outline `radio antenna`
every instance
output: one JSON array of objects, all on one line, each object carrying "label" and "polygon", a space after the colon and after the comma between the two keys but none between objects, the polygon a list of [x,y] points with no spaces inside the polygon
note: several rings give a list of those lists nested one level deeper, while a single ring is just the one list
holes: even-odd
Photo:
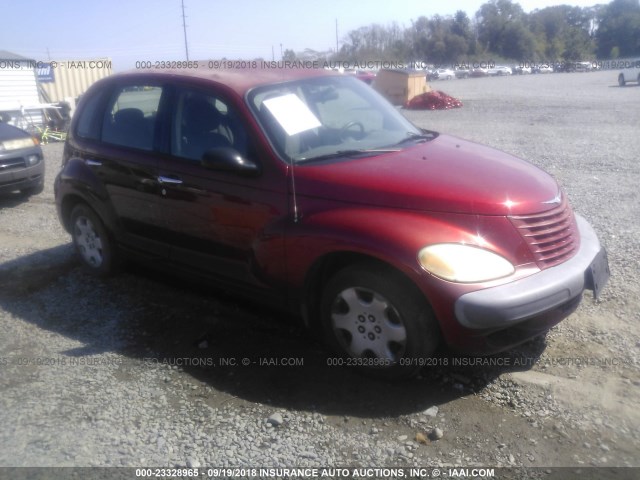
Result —
[{"label": "radio antenna", "polygon": [[297,198],[296,190],[295,173],[295,161],[293,157],[291,157],[291,183],[293,202],[294,223],[298,223],[299,219],[298,211]]}]

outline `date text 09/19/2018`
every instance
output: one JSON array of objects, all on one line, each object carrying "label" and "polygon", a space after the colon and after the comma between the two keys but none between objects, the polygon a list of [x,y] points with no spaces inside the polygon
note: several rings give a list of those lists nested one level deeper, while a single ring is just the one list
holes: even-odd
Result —
[{"label": "date text 09/19/2018", "polygon": [[223,467],[221,468],[136,468],[135,475],[139,478],[207,478],[211,479],[224,478],[386,478],[390,479],[405,478],[439,478],[445,476],[450,477],[491,478],[495,477],[495,468],[451,468],[447,469],[423,467],[401,467],[397,468],[389,467],[323,468],[319,467],[285,468],[255,468],[249,467],[239,468]]},{"label": "date text 09/19/2018", "polygon": [[135,62],[135,68],[139,70],[152,69],[202,70],[211,69],[233,70],[258,69],[270,70],[287,69],[333,69],[356,70],[401,69],[405,69],[408,65],[402,62],[384,61],[371,61],[357,62],[335,61],[303,60],[275,60],[271,61],[261,60],[224,60],[192,61],[164,60],[153,61],[149,60],[140,60]]},{"label": "date text 09/19/2018", "polygon": [[[631,366],[636,365],[636,360],[632,356],[622,357],[550,357],[546,358],[528,357],[486,356],[482,357],[412,357],[400,358],[395,363],[402,367],[530,367],[536,365],[572,367],[596,367],[605,368]],[[395,362],[386,358],[344,357],[328,357],[327,366],[364,367],[383,367],[390,366]]]}]

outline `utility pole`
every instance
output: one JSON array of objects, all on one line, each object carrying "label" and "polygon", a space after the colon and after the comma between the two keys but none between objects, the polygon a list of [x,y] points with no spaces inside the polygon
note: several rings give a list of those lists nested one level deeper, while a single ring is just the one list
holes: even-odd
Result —
[{"label": "utility pole", "polygon": [[184,6],[184,0],[181,0],[182,10],[183,27],[186,56],[186,60],[189,61],[189,57],[188,46],[187,37],[186,24]]},{"label": "utility pole", "polygon": [[335,27],[336,45],[336,54],[338,54],[338,50],[339,46],[338,41],[338,21],[336,17],[335,22]]}]

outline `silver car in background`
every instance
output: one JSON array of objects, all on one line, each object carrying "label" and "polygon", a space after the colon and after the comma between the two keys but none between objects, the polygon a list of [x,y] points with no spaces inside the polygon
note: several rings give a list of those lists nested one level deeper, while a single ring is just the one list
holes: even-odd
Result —
[{"label": "silver car in background", "polygon": [[618,82],[619,86],[624,86],[630,82],[634,82],[640,85],[640,59],[635,59],[625,63],[625,68],[619,73],[618,78]]}]

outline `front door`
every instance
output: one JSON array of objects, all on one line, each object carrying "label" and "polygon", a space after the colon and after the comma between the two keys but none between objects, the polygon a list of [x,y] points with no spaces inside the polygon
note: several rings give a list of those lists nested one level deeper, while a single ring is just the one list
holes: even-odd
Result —
[{"label": "front door", "polygon": [[247,123],[225,97],[213,91],[180,87],[174,92],[170,139],[170,154],[161,160],[159,172],[161,183],[162,208],[167,227],[167,239],[171,246],[170,258],[177,263],[232,283],[267,289],[275,287],[270,280],[283,277],[284,265],[283,231],[287,212],[287,178],[276,169],[263,169],[262,174],[255,177],[245,177],[232,172],[215,171],[204,167],[202,163],[203,154],[211,148],[228,147],[264,167],[264,160],[257,150],[246,127]]}]

